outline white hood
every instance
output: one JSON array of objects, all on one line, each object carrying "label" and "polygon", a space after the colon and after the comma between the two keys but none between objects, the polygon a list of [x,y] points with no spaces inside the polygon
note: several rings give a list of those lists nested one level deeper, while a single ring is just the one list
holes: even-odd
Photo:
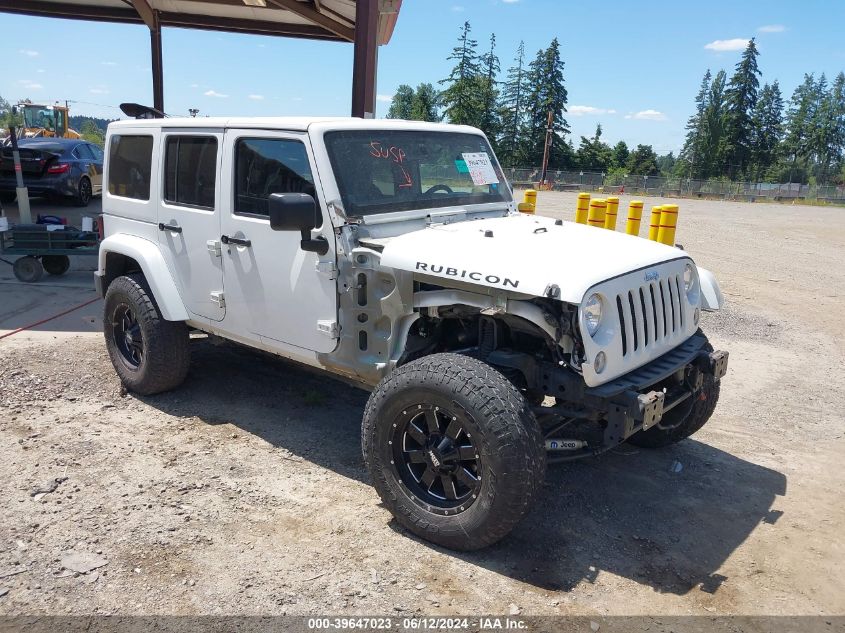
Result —
[{"label": "white hood", "polygon": [[578,304],[591,286],[616,276],[656,264],[688,256],[684,251],[642,238],[565,221],[557,226],[554,219],[523,214],[500,218],[472,220],[430,227],[391,238],[382,252],[381,262],[384,266],[455,281],[460,281],[535,296],[544,296],[551,285],[558,285],[561,301]]}]

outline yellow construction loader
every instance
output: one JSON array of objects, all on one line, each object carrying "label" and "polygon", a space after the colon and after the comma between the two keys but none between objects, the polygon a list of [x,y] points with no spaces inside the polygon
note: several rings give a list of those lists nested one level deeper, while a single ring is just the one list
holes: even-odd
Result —
[{"label": "yellow construction loader", "polygon": [[79,133],[69,127],[69,108],[67,104],[59,106],[58,102],[52,105],[46,105],[36,104],[29,101],[22,101],[17,104],[18,115],[22,116],[23,122],[22,128],[19,132],[19,138],[56,137],[77,139],[81,137]]}]

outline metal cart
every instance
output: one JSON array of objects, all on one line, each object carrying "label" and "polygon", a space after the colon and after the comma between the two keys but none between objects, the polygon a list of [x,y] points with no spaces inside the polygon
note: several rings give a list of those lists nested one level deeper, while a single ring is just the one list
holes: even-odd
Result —
[{"label": "metal cart", "polygon": [[40,280],[45,271],[51,275],[62,275],[69,269],[70,263],[69,256],[98,256],[99,238],[97,233],[89,231],[81,231],[72,227],[63,227],[57,230],[47,230],[48,225],[38,224],[12,225],[7,231],[0,232],[0,254],[18,256],[22,256],[12,264],[15,277],[22,282],[32,283]]}]

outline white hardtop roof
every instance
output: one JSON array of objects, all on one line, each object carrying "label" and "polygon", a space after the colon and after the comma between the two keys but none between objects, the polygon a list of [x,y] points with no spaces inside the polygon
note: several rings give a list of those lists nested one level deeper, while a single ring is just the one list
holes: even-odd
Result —
[{"label": "white hardtop roof", "polygon": [[429,131],[448,131],[480,134],[479,130],[470,126],[391,119],[365,119],[353,117],[202,117],[198,118],[182,117],[170,117],[154,119],[135,119],[115,121],[109,124],[109,129],[138,127],[145,128],[212,128],[216,129],[239,128],[278,130],[308,131],[311,126],[315,126],[319,131],[340,130],[406,130]]}]

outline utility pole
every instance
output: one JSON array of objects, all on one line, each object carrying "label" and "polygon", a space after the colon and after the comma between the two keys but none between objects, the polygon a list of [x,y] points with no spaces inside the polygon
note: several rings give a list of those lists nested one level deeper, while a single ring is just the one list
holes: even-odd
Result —
[{"label": "utility pole", "polygon": [[553,113],[550,109],[548,113],[546,136],[544,146],[544,151],[542,163],[541,178],[539,188],[543,189],[546,183],[548,163],[549,159],[550,149],[553,131],[552,125],[553,121]]},{"label": "utility pole", "polygon": [[16,177],[16,193],[19,212],[19,222],[23,224],[30,224],[32,221],[27,188],[24,186],[17,135],[14,123],[14,118],[17,114],[17,108],[13,105],[12,110],[13,119],[10,128],[10,136],[13,153],[14,169]]}]

